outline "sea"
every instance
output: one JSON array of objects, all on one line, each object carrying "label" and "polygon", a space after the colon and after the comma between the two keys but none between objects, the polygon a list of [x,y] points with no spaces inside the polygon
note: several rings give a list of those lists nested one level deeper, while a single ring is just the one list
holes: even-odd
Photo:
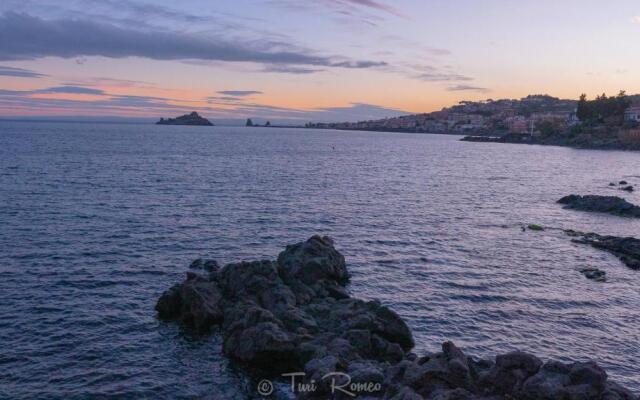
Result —
[{"label": "sea", "polygon": [[[160,126],[154,125],[0,121],[0,399],[166,398],[239,398],[252,396],[253,382],[222,355],[219,333],[195,337],[176,324],[159,321],[153,307],[163,291],[182,280],[193,258],[212,258],[223,264],[242,260],[275,259],[285,246],[318,234],[331,236],[346,259],[352,278],[348,288],[354,297],[379,300],[400,314],[414,332],[417,355],[438,350],[442,342],[450,339],[470,355],[487,358],[516,349],[532,352],[544,360],[579,361],[593,359],[605,367],[610,378],[640,393],[640,272],[629,269],[611,254],[570,241],[563,228],[603,234],[640,236],[640,220],[563,209],[556,201],[569,193],[615,195],[640,205],[640,194],[618,190],[621,179],[640,187],[640,153],[512,144],[460,142],[460,136],[273,128]],[[589,281],[578,270],[594,266],[607,272],[607,283]],[[531,223],[546,227],[542,232],[521,229]]]}]

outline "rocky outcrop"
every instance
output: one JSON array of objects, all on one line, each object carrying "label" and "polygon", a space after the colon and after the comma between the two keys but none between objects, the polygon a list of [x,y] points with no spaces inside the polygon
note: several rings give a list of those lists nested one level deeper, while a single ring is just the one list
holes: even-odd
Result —
[{"label": "rocky outcrop", "polygon": [[619,197],[611,196],[587,195],[583,196],[571,194],[573,195],[566,196],[557,201],[558,203],[563,204],[564,208],[584,211],[608,213],[614,215],[638,218],[640,218],[640,207],[628,202],[624,199]]},{"label": "rocky outcrop", "polygon": [[[367,302],[350,297],[345,287],[349,277],[344,258],[334,247],[330,238],[314,236],[305,242],[289,246],[280,254],[276,262],[268,260],[229,264],[218,270],[212,267],[207,277],[189,273],[186,281],[171,288],[162,295],[156,306],[160,318],[178,320],[190,327],[201,331],[210,328],[213,323],[221,323],[225,352],[230,358],[257,368],[263,367],[271,373],[304,368],[310,360],[331,356],[337,357],[343,364],[353,360],[399,361],[413,345],[412,333],[396,313],[376,302]],[[191,267],[204,269],[215,264],[204,260],[196,260]]]},{"label": "rocky outcrop", "polygon": [[344,257],[336,250],[331,238],[315,236],[306,241],[288,247],[274,260],[234,263],[218,269],[215,263],[199,260],[193,263],[193,267],[207,272],[206,277],[189,271],[186,280],[166,291],[159,299],[156,308],[160,318],[179,321],[189,328],[204,333],[214,325],[219,326],[223,339],[223,351],[230,358],[261,379],[268,377],[283,379],[279,374],[297,372],[305,373],[297,379],[311,390],[294,391],[298,398],[315,399],[375,398],[394,399],[505,399],[510,398],[535,399],[612,399],[636,400],[632,394],[608,381],[605,372],[594,363],[544,363],[532,355],[519,352],[510,353],[489,361],[476,360],[466,355],[451,342],[443,343],[442,352],[419,357],[411,352],[414,342],[410,329],[395,312],[375,301],[364,301],[351,297],[345,287],[349,277]]},{"label": "rocky outcrop", "polygon": [[204,126],[215,126],[210,121],[202,117],[195,111],[189,114],[186,114],[176,118],[170,118],[166,119],[162,118],[155,124],[159,125],[181,125]]},{"label": "rocky outcrop", "polygon": [[609,252],[617,257],[628,267],[635,270],[640,270],[640,239],[628,237],[605,236],[592,233],[583,233],[570,230],[564,231],[570,236],[574,237],[573,242],[591,245],[595,248]]},{"label": "rocky outcrop", "polygon": [[521,352],[513,352],[498,356],[493,360],[476,360],[467,356],[451,342],[447,342],[442,345],[442,352],[420,358],[413,361],[406,359],[389,368],[385,381],[386,387],[383,398],[394,399],[474,400],[487,399],[503,400],[510,399],[537,400],[560,399],[635,399],[633,393],[607,380],[607,373],[594,362],[587,362],[566,364],[554,361],[544,363],[533,355]]}]

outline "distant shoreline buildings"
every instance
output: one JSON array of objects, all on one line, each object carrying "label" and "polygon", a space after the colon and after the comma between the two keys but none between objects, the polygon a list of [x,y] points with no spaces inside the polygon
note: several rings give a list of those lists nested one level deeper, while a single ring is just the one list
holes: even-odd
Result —
[{"label": "distant shoreline buildings", "polygon": [[[457,105],[434,112],[374,120],[355,122],[327,123],[308,123],[306,128],[352,130],[392,131],[426,133],[464,134],[471,135],[522,134],[540,135],[544,130],[559,130],[571,127],[580,123],[577,113],[578,101],[574,100],[561,99],[546,95],[531,95],[518,100],[508,99],[461,102]],[[625,115],[626,120],[640,121],[640,107],[631,107]]]}]

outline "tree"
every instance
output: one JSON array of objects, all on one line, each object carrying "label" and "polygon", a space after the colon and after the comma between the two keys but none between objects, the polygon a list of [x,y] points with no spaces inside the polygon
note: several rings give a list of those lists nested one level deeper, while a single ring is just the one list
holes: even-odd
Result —
[{"label": "tree", "polygon": [[553,122],[549,121],[542,121],[537,125],[537,129],[541,132],[542,137],[548,137],[553,136],[560,132],[560,130]]},{"label": "tree", "polygon": [[246,124],[247,127],[251,127],[254,126],[252,121],[249,117],[249,119],[247,119]]},{"label": "tree", "polygon": [[618,95],[614,97],[609,97],[604,93],[596,97],[595,100],[588,100],[585,94],[581,95],[578,103],[577,112],[577,116],[581,121],[591,123],[602,123],[615,124],[619,125],[623,123],[623,117],[625,110],[632,104],[627,96],[625,91],[620,91]]},{"label": "tree", "polygon": [[582,93],[580,97],[577,108],[576,115],[580,121],[586,121],[590,119],[591,117],[591,113],[589,109],[589,103],[588,103],[586,94]]},{"label": "tree", "polygon": [[268,127],[272,125],[271,124],[270,121],[267,121],[265,125],[266,126]]},{"label": "tree", "polygon": [[621,90],[617,96],[615,100],[616,102],[616,113],[624,115],[624,113],[631,105],[631,100],[627,97],[626,92],[627,91]]}]

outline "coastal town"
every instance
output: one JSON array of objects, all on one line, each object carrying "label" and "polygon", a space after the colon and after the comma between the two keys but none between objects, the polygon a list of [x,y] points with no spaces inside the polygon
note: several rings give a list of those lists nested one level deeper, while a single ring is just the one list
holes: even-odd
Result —
[{"label": "coastal town", "polygon": [[[355,122],[327,123],[310,123],[305,126],[311,128],[351,130],[390,131],[428,133],[459,134],[485,136],[502,136],[508,134],[538,136],[542,136],[551,132],[559,132],[581,124],[578,112],[579,100],[561,99],[547,95],[530,95],[519,100],[511,99],[472,101],[462,101],[457,105],[434,112],[374,120]],[[631,124],[640,122],[640,96],[625,96],[629,104],[624,113],[624,121]]]}]

